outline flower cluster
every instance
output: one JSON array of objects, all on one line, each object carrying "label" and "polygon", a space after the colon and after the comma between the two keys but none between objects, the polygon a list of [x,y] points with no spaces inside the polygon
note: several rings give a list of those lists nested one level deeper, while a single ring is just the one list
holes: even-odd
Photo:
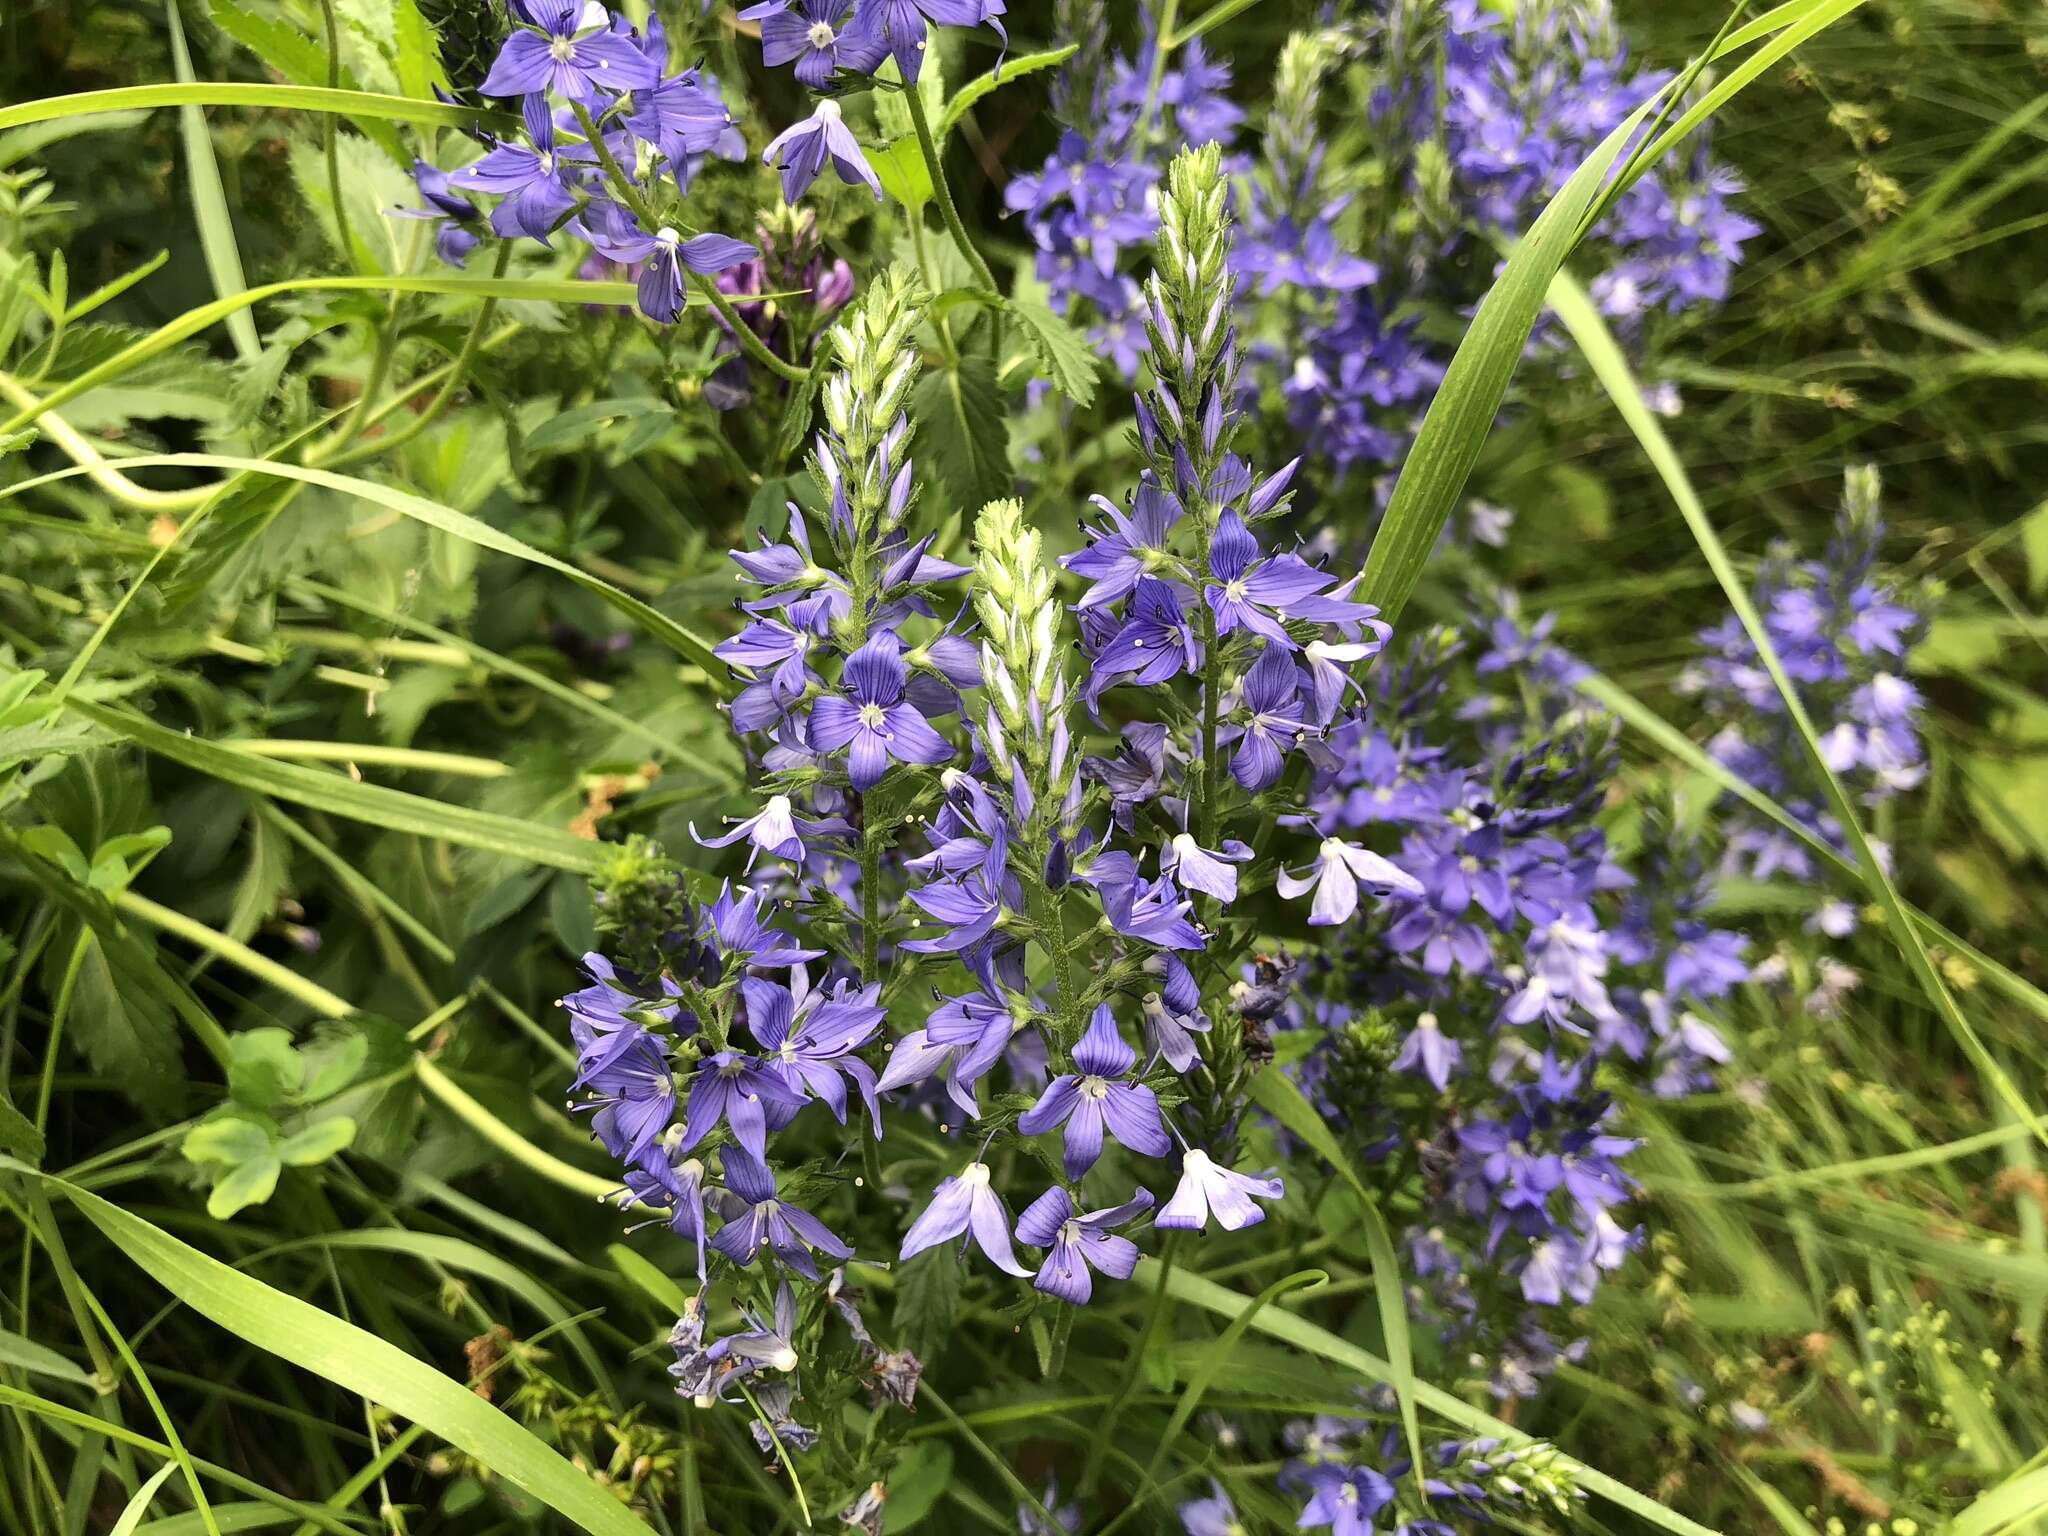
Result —
[{"label": "flower cluster", "polygon": [[[1460,1532],[1519,1519],[1572,1518],[1584,1497],[1570,1475],[1569,1465],[1547,1442],[1490,1438],[1439,1441],[1426,1452],[1420,1476],[1401,1445],[1384,1389],[1367,1394],[1356,1417],[1328,1413],[1284,1424],[1277,1439],[1287,1455],[1274,1482],[1274,1492],[1300,1505],[1292,1524],[1300,1530],[1326,1529],[1336,1536],[1457,1536]],[[1184,1536],[1229,1536],[1253,1528],[1224,1484],[1212,1478],[1207,1494],[1177,1506]],[[1235,1425],[1225,1425],[1220,1438],[1232,1446],[1243,1446],[1247,1436]],[[1245,1503],[1265,1510],[1266,1490],[1255,1487],[1244,1490]]]},{"label": "flower cluster", "polygon": [[[1337,471],[1394,467],[1449,358],[1422,339],[1422,322],[1433,314],[1467,314],[1493,279],[1499,247],[1526,228],[1598,143],[1669,81],[1665,74],[1633,70],[1605,0],[1542,0],[1503,18],[1477,0],[1453,0],[1428,20],[1414,7],[1396,6],[1358,40],[1304,34],[1284,54],[1264,139],[1265,164],[1254,180],[1251,223],[1269,290],[1286,285],[1285,303],[1323,305],[1306,342],[1279,356],[1292,424]],[[1725,299],[1732,269],[1758,227],[1729,206],[1740,185],[1701,148],[1688,161],[1663,165],[1628,189],[1591,233],[1594,298],[1632,335],[1652,312],[1675,314]],[[1332,175],[1315,132],[1328,65],[1346,49],[1367,61],[1368,97],[1347,104],[1369,127],[1359,161]],[[1324,193],[1330,183],[1388,190],[1355,208]]]},{"label": "flower cluster", "polygon": [[[425,207],[394,212],[436,223],[436,249],[442,259],[461,267],[488,230],[501,238],[524,237],[546,246],[562,231],[588,246],[593,269],[622,268],[636,279],[640,312],[663,324],[681,316],[691,284],[745,266],[755,270],[718,286],[728,292],[762,292],[761,249],[717,233],[693,233],[687,204],[692,184],[710,160],[743,161],[747,143],[717,78],[698,65],[671,72],[669,40],[657,15],[638,30],[597,0],[508,0],[512,29],[478,88],[479,95],[516,103],[524,131],[512,137],[476,130],[485,154],[454,172],[418,160],[414,171]],[[855,6],[854,0],[765,0],[742,11],[740,19],[759,21],[766,63],[789,64],[807,86],[823,89],[871,72],[893,57],[904,80],[917,81],[932,23],[1001,29],[1002,0],[908,0]],[[844,119],[840,100],[830,96],[768,143],[762,160],[779,169],[786,203],[795,204],[829,163],[841,179],[882,197],[879,181]],[[803,276],[820,316],[846,301],[845,291],[827,291],[805,255],[782,261],[785,276]],[[487,213],[473,198],[495,198]]]},{"label": "flower cluster", "polygon": [[[1072,610],[1017,502],[991,502],[976,518],[973,567],[948,561],[922,536],[908,399],[921,365],[919,299],[901,268],[882,274],[834,332],[812,468],[824,507],[732,554],[745,587],[742,628],[715,649],[736,675],[730,718],[757,761],[762,801],[703,845],[746,850],[746,878],[689,919],[606,906],[644,970],[590,957],[591,986],[567,999],[580,1058],[576,1090],[600,1140],[625,1166],[627,1203],[657,1209],[693,1248],[702,1289],[676,1330],[678,1383],[697,1402],[744,1388],[785,1448],[818,1434],[798,1410],[823,1391],[812,1376],[830,1268],[854,1257],[824,1203],[846,1186],[829,1161],[805,1155],[825,1117],[855,1131],[874,1188],[887,1100],[938,1125],[909,1157],[934,1175],[895,1257],[953,1264],[936,1250],[969,1246],[1055,1304],[1085,1305],[1099,1280],[1131,1277],[1144,1229],[1235,1232],[1263,1221],[1281,1180],[1233,1167],[1249,1071],[1239,1031],[1212,1031],[1211,994],[1231,986],[1247,942],[1230,911],[1256,889],[1307,902],[1306,921],[1333,928],[1417,880],[1358,843],[1299,835],[1303,790],[1365,701],[1352,670],[1382,648],[1389,631],[1339,577],[1259,534],[1285,506],[1292,465],[1262,477],[1232,449],[1240,423],[1225,176],[1214,148],[1175,161],[1161,202],[1160,269],[1143,296],[1153,381],[1136,405],[1148,470],[1127,508],[1108,502],[1069,569],[1084,582]],[[749,1331],[711,1340],[703,1297],[733,1272]],[[998,1140],[1045,1166],[1051,1182],[1010,1195],[1019,1159],[991,1155]],[[1152,1159],[1178,1168],[1171,1187],[1145,1187]],[[1073,633],[1085,671],[1069,673]]]},{"label": "flower cluster", "polygon": [[[1802,561],[1788,547],[1775,549],[1757,574],[1752,596],[1768,637],[1816,729],[1829,767],[1857,797],[1873,805],[1919,783],[1926,771],[1919,725],[1924,700],[1904,674],[1905,656],[1923,621],[1908,595],[1876,568],[1883,535],[1878,474],[1872,466],[1849,470],[1835,532],[1822,558]],[[1699,636],[1708,654],[1685,671],[1680,688],[1697,696],[1716,731],[1708,745],[1715,758],[1745,782],[1769,795],[1816,835],[1845,850],[1842,829],[1824,809],[1791,720],[1747,633],[1733,615]],[[1817,872],[1811,850],[1792,833],[1729,799],[1731,864],[1750,877],[1812,879]],[[1836,904],[1822,915],[1825,929],[1839,937],[1853,925],[1853,913]]]},{"label": "flower cluster", "polygon": [[1377,915],[1297,972],[1297,993],[1275,1023],[1314,1029],[1317,1041],[1297,1070],[1303,1087],[1396,1188],[1417,1178],[1427,1197],[1406,1238],[1416,1293],[1464,1355],[1486,1360],[1497,1392],[1524,1396],[1558,1356],[1557,1309],[1585,1300],[1640,1240],[1618,1215],[1634,1187],[1623,1166],[1635,1142],[1616,1131],[1606,1075],[1670,1096],[1698,1091],[1729,1052],[1706,1014],[1748,975],[1743,936],[1710,927],[1699,915],[1711,888],[1702,859],[1668,814],[1645,813],[1637,856],[1623,864],[1596,822],[1614,769],[1610,727],[1573,690],[1583,669],[1548,637],[1548,621],[1526,627],[1510,607],[1469,636],[1445,629],[1417,637],[1397,665],[1377,672],[1373,713],[1334,735],[1310,805],[1317,827],[1341,836],[1398,836],[1388,862],[1408,879]]},{"label": "flower cluster", "polygon": [[1038,172],[1015,176],[1004,191],[1007,207],[1021,216],[1036,252],[1036,271],[1055,307],[1070,315],[1082,303],[1093,316],[1091,336],[1126,377],[1135,377],[1146,343],[1139,283],[1125,269],[1125,254],[1148,247],[1158,227],[1164,161],[1176,145],[1229,141],[1245,115],[1225,94],[1232,80],[1228,64],[1208,58],[1199,41],[1190,41],[1167,59],[1159,57],[1154,16],[1143,12],[1144,35],[1134,58],[1106,51],[1103,6],[1062,4],[1060,33],[1080,46],[1061,74],[1054,107],[1063,128],[1057,147]]}]

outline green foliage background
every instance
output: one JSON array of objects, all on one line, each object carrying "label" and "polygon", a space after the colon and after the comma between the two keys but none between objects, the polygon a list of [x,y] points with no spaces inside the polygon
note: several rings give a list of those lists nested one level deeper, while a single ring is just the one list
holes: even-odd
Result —
[{"label": "green foliage background", "polygon": [[[372,1529],[388,1505],[414,1530],[767,1530],[794,1523],[786,1485],[748,1446],[682,1436],[659,1356],[680,1295],[592,1196],[609,1185],[561,1103],[567,1054],[551,1009],[595,931],[588,877],[626,874],[594,830],[681,845],[740,798],[741,775],[696,638],[731,599],[723,549],[799,495],[803,416],[702,409],[713,332],[699,310],[660,337],[525,255],[505,275],[555,287],[394,292],[393,273],[445,273],[387,208],[407,201],[414,125],[251,106],[61,119],[0,130],[0,410],[33,418],[48,401],[106,468],[85,477],[49,425],[0,463],[0,1253],[0,1525],[11,1531]],[[1542,1435],[1648,1497],[1588,1512],[1612,1530],[2047,1530],[2048,1128],[2014,1105],[2048,1106],[2043,864],[2048,846],[2048,19],[1992,0],[1872,0],[1763,72],[1714,130],[1765,229],[1720,313],[1660,345],[1657,367],[1686,397],[1660,467],[1592,367],[1473,437],[1471,491],[1518,509],[1513,584],[1593,666],[1626,722],[1631,787],[1713,797],[1673,685],[1696,630],[1727,612],[1699,527],[1743,570],[1779,535],[1815,547],[1850,461],[1882,468],[1894,555],[1939,594],[1915,676],[1931,702],[1929,783],[1869,828],[1894,849],[1896,894],[1840,876],[1872,916],[1852,945],[1863,982],[1843,1019],[1825,1024],[1760,988],[1742,994],[1728,1091],[1672,1107],[1640,1105],[1652,1250],[1598,1301],[1594,1350],[1518,1429]],[[0,17],[0,101],[192,78],[428,95],[431,20],[460,32],[460,6],[343,0],[330,61],[319,7],[281,0],[185,7],[186,70],[161,6],[35,0]],[[1144,1286],[1105,1308],[1104,1340],[1146,1360],[1123,1433],[1177,1478],[1197,1459],[1163,1434],[1189,1382],[1225,1368],[1207,1398],[1315,1411],[1389,1351],[1370,1298],[1374,1260],[1340,1189],[1313,1259],[1359,1293],[1343,1338],[1308,1324],[1280,1297],[1226,1333],[1265,1276],[1182,1276],[1164,1333],[1148,1332]],[[889,1529],[1000,1527],[1054,1444],[1086,1437],[1114,1377],[987,1390],[998,1320],[963,1306],[949,1268],[873,1275],[940,1363],[891,1499]],[[1013,406],[1021,384],[949,341],[919,412],[941,483],[965,516],[1035,449],[1033,516],[1057,531],[1088,491],[1130,478],[1118,434],[1049,431]],[[963,213],[1007,272],[1021,252],[986,172],[1041,136],[1030,82],[976,100],[947,142]],[[1640,52],[1681,68],[1726,17],[1700,0],[1622,6]],[[1024,307],[1010,341],[1108,422],[1118,393]],[[1418,510],[1414,561],[1374,560],[1428,617],[1457,589],[1456,553],[1425,567],[1444,500]],[[1298,16],[1277,0],[1233,10],[1213,38],[1252,83]],[[153,333],[243,285],[331,275],[139,358]],[[827,235],[879,257],[896,238],[845,200],[827,203]],[[711,31],[721,69],[785,109],[794,96]],[[1773,892],[1732,890],[1726,914],[1769,928]],[[928,259],[946,287],[967,286],[933,221]],[[1770,1406],[1769,1433],[1738,1432],[1734,1404]],[[1019,15],[1021,52],[1052,41]]]}]

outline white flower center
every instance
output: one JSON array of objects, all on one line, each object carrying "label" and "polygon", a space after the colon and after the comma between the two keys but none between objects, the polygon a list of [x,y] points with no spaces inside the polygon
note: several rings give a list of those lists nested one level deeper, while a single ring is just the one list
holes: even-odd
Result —
[{"label": "white flower center", "polygon": [[990,1171],[986,1164],[977,1161],[968,1165],[958,1177],[960,1183],[972,1189],[987,1187],[990,1182]]},{"label": "white flower center", "polygon": [[827,23],[822,21],[811,24],[807,33],[807,41],[812,48],[822,50],[831,48],[836,40],[836,33],[833,27]]},{"label": "white flower center", "polygon": [[673,248],[679,245],[682,237],[673,227],[664,226],[656,234],[657,241],[665,246]]},{"label": "white flower center", "polygon": [[573,37],[556,37],[550,42],[549,51],[551,58],[558,62],[566,62],[574,56],[575,44]]},{"label": "white flower center", "polygon": [[869,703],[861,706],[858,717],[861,725],[871,731],[880,731],[886,726],[886,717],[880,705]]},{"label": "white flower center", "polygon": [[1183,859],[1195,856],[1200,850],[1190,833],[1184,832],[1172,838],[1171,845],[1176,854]]},{"label": "white flower center", "polygon": [[1235,601],[1241,601],[1245,599],[1247,591],[1246,582],[1242,577],[1226,583],[1225,594],[1228,599]]},{"label": "white flower center", "polygon": [[829,122],[839,122],[843,117],[843,111],[839,103],[835,100],[828,98],[819,102],[814,112],[814,117]]},{"label": "white flower center", "polygon": [[798,1364],[798,1357],[794,1349],[785,1344],[782,1348],[769,1357],[766,1363],[771,1369],[785,1373],[795,1370]]},{"label": "white flower center", "polygon": [[1103,1077],[1091,1075],[1081,1077],[1078,1083],[1078,1090],[1082,1096],[1097,1100],[1105,1098],[1108,1084]]}]

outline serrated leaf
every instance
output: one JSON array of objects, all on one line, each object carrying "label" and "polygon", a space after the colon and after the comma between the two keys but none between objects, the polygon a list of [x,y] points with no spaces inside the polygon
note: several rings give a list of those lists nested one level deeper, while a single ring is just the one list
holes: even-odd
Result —
[{"label": "serrated leaf", "polygon": [[185,1080],[176,1026],[167,1007],[152,992],[116,972],[97,934],[87,930],[81,937],[82,952],[67,1023],[67,1035],[76,1043],[96,1071],[110,1080],[138,1105],[165,1118],[175,1111]]},{"label": "serrated leaf", "polygon": [[956,367],[937,367],[924,374],[913,391],[912,410],[919,427],[914,451],[936,469],[952,505],[970,513],[1010,492],[1007,422],[991,365],[981,359],[962,359]]},{"label": "serrated leaf", "polygon": [[897,1268],[898,1281],[893,1316],[897,1347],[911,1350],[929,1368],[940,1355],[951,1332],[961,1296],[961,1260],[949,1244],[922,1252]]},{"label": "serrated leaf", "polygon": [[335,148],[347,241],[336,219],[324,153],[308,140],[293,141],[289,157],[293,178],[331,248],[348,259],[364,261],[369,271],[390,274],[409,270],[408,256],[431,255],[432,241],[415,239],[424,226],[416,221],[389,218],[384,210],[415,202],[418,191],[410,176],[367,141],[343,134],[336,139]]},{"label": "serrated leaf", "polygon": [[1083,332],[1036,300],[1010,299],[1005,308],[1023,324],[1025,333],[1049,378],[1060,391],[1084,409],[1093,402],[1100,356]]},{"label": "serrated leaf", "polygon": [[996,89],[1024,76],[1061,64],[1077,52],[1079,44],[1068,44],[1062,47],[1005,60],[997,68],[967,83],[950,100],[934,126],[935,138],[941,143],[960,120],[978,101]]}]

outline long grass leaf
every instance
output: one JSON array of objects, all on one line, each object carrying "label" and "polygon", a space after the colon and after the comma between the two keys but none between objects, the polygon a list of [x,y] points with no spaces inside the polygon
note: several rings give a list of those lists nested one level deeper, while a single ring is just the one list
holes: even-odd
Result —
[{"label": "long grass leaf", "polygon": [[[1490,432],[1543,304],[1548,285],[1597,214],[1614,165],[1661,99],[1653,96],[1594,148],[1510,253],[1460,345],[1418,431],[1368,556],[1361,595],[1393,622],[1405,606]],[[1740,39],[1753,42],[1767,19],[1777,35],[1702,97],[1644,152],[1630,160],[1630,175],[1641,176],[1662,155],[1790,49],[1853,10],[1863,0],[1796,0],[1725,39],[1711,57],[1724,57]]]},{"label": "long grass leaf", "polygon": [[[1391,1382],[1394,1374],[1390,1364],[1304,1318],[1283,1309],[1267,1308],[1257,1314],[1250,1327],[1258,1332],[1377,1382]],[[1667,1508],[1628,1485],[1584,1463],[1560,1455],[1559,1463],[1580,1489],[1604,1499],[1670,1536],[1721,1536],[1716,1531]],[[1527,1437],[1505,1422],[1428,1383],[1417,1382],[1417,1401],[1442,1419],[1472,1433],[1516,1441]],[[1254,1299],[1176,1266],[1162,1281],[1175,1299],[1231,1319],[1250,1307]],[[1149,1256],[1141,1259],[1134,1283],[1141,1286],[1162,1284],[1159,1261]]]},{"label": "long grass leaf", "polygon": [[461,1384],[370,1333],[223,1264],[138,1217],[82,1189],[52,1178],[48,1181],[143,1272],[191,1308],[238,1338],[426,1427],[593,1536],[646,1536],[649,1528],[548,1445]]},{"label": "long grass leaf", "polygon": [[156,724],[132,712],[73,698],[66,707],[118,733],[148,751],[254,793],[313,807],[347,819],[427,838],[437,838],[539,864],[585,874],[597,873],[607,856],[604,845],[565,830],[441,801],[384,786],[356,782],[339,773],[251,756]]},{"label": "long grass leaf", "polygon": [[[165,1464],[143,1484],[129,1501],[109,1531],[109,1536],[133,1536],[150,1504],[163,1484],[178,1467],[175,1462]],[[217,1536],[220,1528],[216,1525],[213,1530]]]},{"label": "long grass leaf", "polygon": [[[224,297],[248,288],[215,152],[203,109],[195,103],[179,107],[180,129],[193,208],[203,254],[217,295]],[[182,84],[194,84],[195,78],[181,18],[179,0],[164,0],[174,73]],[[225,324],[238,356],[245,364],[257,356],[262,348],[252,316],[246,309],[230,316]]]},{"label": "long grass leaf", "polygon": [[1830,807],[1850,843],[1861,878],[1886,915],[1887,926],[1929,1002],[1988,1086],[2048,1144],[2048,1131],[2040,1130],[2035,1112],[1977,1034],[1942,979],[1890,875],[1868,840],[1854,803],[1828,763],[1818,735],[1760,617],[1655,414],[1648,408],[1627,362],[1595,306],[1575,281],[1560,271],[1550,289],[1550,303],[1662,479],[1754,647],[1783,704],[1812,774],[1824,789]]},{"label": "long grass leaf", "polygon": [[[443,504],[373,481],[281,461],[202,454],[141,455],[123,461],[125,467],[175,467],[219,470],[237,475],[263,476],[312,485],[365,501],[494,552],[506,554],[561,575],[587,590],[718,681],[727,671],[715,655],[710,642],[658,610],[607,581],[544,552],[509,533]],[[0,490],[2,496],[20,491],[29,481]],[[77,471],[61,471],[37,479],[41,482]]]},{"label": "long grass leaf", "polygon": [[0,107],[0,132],[29,124],[85,117],[99,114],[176,107],[230,106],[273,108],[335,114],[348,117],[462,128],[474,126],[509,128],[517,125],[517,114],[376,93],[283,84],[201,81],[113,88],[37,99]]},{"label": "long grass leaf", "polygon": [[1330,1127],[1290,1077],[1280,1071],[1266,1070],[1254,1077],[1251,1097],[1286,1128],[1314,1149],[1351,1188],[1361,1206],[1379,1315],[1417,1488],[1426,1474],[1417,1411],[1411,1334],[1399,1260],[1380,1205],[1357,1174]]}]

